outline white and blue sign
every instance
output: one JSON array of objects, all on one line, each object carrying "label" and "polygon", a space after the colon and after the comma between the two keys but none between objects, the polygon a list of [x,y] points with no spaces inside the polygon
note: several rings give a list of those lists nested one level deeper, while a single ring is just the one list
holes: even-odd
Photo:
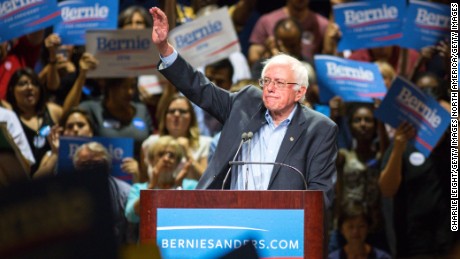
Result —
[{"label": "white and blue sign", "polygon": [[0,0],[0,42],[6,41],[40,30],[53,25],[57,23],[61,20],[60,15],[60,11],[57,5],[57,0],[31,0],[27,1],[5,0]]},{"label": "white and blue sign", "polygon": [[304,252],[304,210],[278,209],[274,210],[266,209],[157,209],[157,243],[164,258],[218,258],[250,242],[254,245],[260,258],[303,258]]},{"label": "white and blue sign", "polygon": [[411,83],[399,77],[397,77],[393,82],[391,87],[386,96],[379,107],[375,112],[375,116],[379,119],[395,128],[397,128],[401,122],[406,121],[413,125],[417,132],[415,138],[411,140],[416,148],[427,158],[449,125],[450,123],[450,113],[445,109],[432,97],[424,93],[417,87]]},{"label": "white and blue sign", "polygon": [[339,51],[388,46],[398,44],[402,36],[402,24],[405,11],[405,1],[395,0],[377,1],[371,1],[355,2],[335,5],[333,9],[335,20],[342,32],[342,36],[338,43],[338,49]]},{"label": "white and blue sign", "polygon": [[117,20],[119,4],[118,1],[104,0],[67,0],[59,3],[59,7],[61,11],[62,22],[54,26],[54,32],[60,35],[62,44],[85,45],[85,34],[87,30],[102,29],[117,29]]},{"label": "white and blue sign", "polygon": [[403,47],[419,50],[424,47],[437,45],[439,41],[448,39],[450,32],[450,6],[442,4],[430,2],[412,0],[408,7],[403,29],[403,39],[399,45]]},{"label": "white and blue sign", "polygon": [[58,174],[65,173],[70,173],[75,171],[72,159],[78,147],[86,143],[95,141],[98,142],[104,146],[112,157],[112,176],[130,183],[132,182],[132,175],[124,172],[121,169],[122,159],[134,156],[134,142],[132,138],[118,138],[96,137],[89,138],[77,137],[64,137],[60,137],[58,160]]},{"label": "white and blue sign", "polygon": [[386,93],[386,88],[381,74],[377,65],[367,62],[363,62],[350,60],[327,55],[315,55],[314,60],[320,92],[320,103],[327,103],[333,96],[341,96],[343,101],[348,102],[373,102],[373,99],[383,99]]}]

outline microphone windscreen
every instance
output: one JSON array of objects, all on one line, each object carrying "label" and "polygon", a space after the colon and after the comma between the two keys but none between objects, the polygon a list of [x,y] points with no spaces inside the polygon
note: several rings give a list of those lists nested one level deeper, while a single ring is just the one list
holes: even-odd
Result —
[{"label": "microphone windscreen", "polygon": [[247,138],[250,139],[252,139],[253,135],[253,132],[249,131],[247,134]]},{"label": "microphone windscreen", "polygon": [[243,134],[242,132],[242,140],[246,141],[246,140],[248,137],[248,133],[244,132]]}]

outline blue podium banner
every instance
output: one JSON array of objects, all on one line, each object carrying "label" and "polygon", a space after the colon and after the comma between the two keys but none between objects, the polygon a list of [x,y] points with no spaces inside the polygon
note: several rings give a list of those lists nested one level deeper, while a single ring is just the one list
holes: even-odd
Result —
[{"label": "blue podium banner", "polygon": [[399,45],[403,47],[419,50],[424,47],[437,45],[439,41],[448,39],[450,35],[450,6],[442,4],[423,1],[412,0],[409,5],[407,11],[403,29],[403,39]]},{"label": "blue podium banner", "polygon": [[333,9],[335,20],[339,27],[342,33],[342,37],[338,43],[338,49],[339,51],[388,46],[398,44],[402,36],[402,24],[405,11],[405,1],[396,0],[362,1],[335,5]]},{"label": "blue podium banner", "polygon": [[57,23],[61,20],[60,15],[60,11],[58,8],[56,0],[31,0],[27,1],[5,0],[0,0],[0,42],[10,40],[45,28],[53,25]]},{"label": "blue podium banner", "polygon": [[325,55],[315,55],[314,60],[319,88],[321,103],[328,103],[329,100],[336,95],[341,96],[343,101],[348,102],[368,102],[372,103],[374,98],[383,99],[386,93],[386,88],[381,74],[377,65],[367,62],[356,61]]},{"label": "blue podium banner", "polygon": [[134,140],[131,138],[117,138],[95,137],[90,138],[74,137],[61,137],[60,140],[59,147],[58,174],[75,172],[72,159],[78,147],[85,143],[92,142],[98,142],[104,146],[112,157],[112,176],[132,184],[132,175],[124,172],[121,169],[122,159],[134,156]]},{"label": "blue podium banner", "polygon": [[67,0],[59,3],[59,7],[61,11],[62,21],[54,26],[54,32],[60,35],[62,44],[85,45],[86,39],[85,34],[87,30],[116,29],[117,27],[117,20],[119,4],[119,1],[103,0]]},{"label": "blue podium banner", "polygon": [[379,119],[395,128],[397,128],[401,122],[406,121],[413,125],[417,132],[415,138],[411,140],[415,147],[427,158],[449,125],[450,123],[450,113],[445,109],[432,97],[426,94],[410,82],[398,77],[394,81],[386,96],[377,110],[375,110],[375,116]]},{"label": "blue podium banner", "polygon": [[218,258],[250,242],[254,245],[260,258],[303,258],[304,252],[304,210],[282,209],[271,210],[267,209],[157,209],[157,243],[164,258]]}]

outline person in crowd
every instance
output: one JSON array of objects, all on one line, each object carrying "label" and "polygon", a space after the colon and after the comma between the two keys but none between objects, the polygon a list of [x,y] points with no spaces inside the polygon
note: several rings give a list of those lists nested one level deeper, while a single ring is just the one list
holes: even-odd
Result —
[{"label": "person in crowd", "polygon": [[96,100],[91,100],[80,103],[79,107],[87,112],[95,125],[95,135],[105,137],[125,137],[134,139],[134,159],[129,160],[129,164],[133,164],[133,168],[137,168],[137,163],[135,159],[139,159],[141,143],[151,134],[153,130],[149,114],[144,104],[132,101],[135,87],[137,87],[137,81],[133,78],[111,78],[105,80],[105,92],[102,99]]},{"label": "person in crowd", "polygon": [[350,203],[342,206],[338,220],[338,223],[340,231],[345,238],[346,244],[339,249],[329,254],[328,259],[335,259],[360,258],[364,259],[391,259],[390,255],[384,251],[377,248],[366,242],[369,228],[372,224],[372,217],[369,216],[364,206],[358,204]]},{"label": "person in crowd", "polygon": [[14,111],[19,118],[24,131],[37,163],[32,166],[31,170],[32,174],[37,170],[39,163],[47,151],[51,148],[46,139],[47,134],[53,125],[57,124],[62,115],[62,108],[54,103],[46,102],[46,90],[42,84],[40,84],[37,74],[31,68],[23,68],[16,71],[12,76],[8,84],[7,95],[7,100],[11,105]]},{"label": "person in crowd", "polygon": [[[353,143],[352,148],[348,149],[344,148],[339,149],[338,157],[336,161],[337,167],[337,174],[335,202],[335,219],[337,220],[341,208],[347,204],[362,204],[365,208],[368,214],[372,219],[372,224],[368,225],[369,235],[369,243],[384,250],[387,246],[383,224],[381,208],[381,197],[378,185],[378,181],[380,170],[380,160],[387,147],[377,141],[383,137],[377,137],[381,134],[386,134],[385,130],[378,130],[377,121],[373,114],[373,104],[369,103],[353,103],[350,107],[349,111],[348,122],[353,138]],[[331,240],[330,246],[337,245],[335,240]]]},{"label": "person in crowd", "polygon": [[291,17],[290,17],[280,19],[276,24],[275,23],[273,36],[271,36],[266,40],[264,52],[260,59],[253,63],[251,67],[252,78],[256,79],[260,77],[260,73],[263,67],[262,62],[269,58],[280,53],[288,54],[298,59],[304,61],[301,50],[302,44],[302,30],[301,26],[297,21],[297,20]]},{"label": "person in crowd", "polygon": [[265,49],[265,43],[268,38],[273,35],[275,24],[281,19],[291,17],[295,19],[300,23],[302,30],[302,55],[305,60],[312,60],[314,53],[320,53],[323,43],[324,36],[328,22],[326,18],[310,10],[308,6],[309,0],[287,0],[285,6],[281,8],[260,17],[253,30],[250,39],[250,44],[248,56],[250,65],[261,59]]},{"label": "person in crowd", "polygon": [[[86,75],[89,70],[93,70],[97,67],[98,61],[93,55],[85,51],[85,46],[61,45],[59,36],[56,34],[50,34],[47,38],[56,39],[50,43],[45,42],[45,46],[42,49],[41,60],[35,67],[35,71],[39,71],[39,77],[42,83],[45,84],[48,92],[48,100],[62,106],[66,109],[65,100],[69,101],[68,96],[78,95],[75,99],[77,103],[81,100],[93,99],[99,97],[101,93],[98,83],[98,79],[87,79]],[[73,94],[72,90],[77,92]]]},{"label": "person in crowd", "polygon": [[[229,59],[226,58],[221,60],[205,66],[205,74],[211,82],[225,90],[230,90],[232,83],[232,79],[234,71],[231,63]],[[197,119],[201,134],[207,136],[215,136],[222,128],[222,124],[208,113],[204,111],[200,108],[195,105],[193,107],[196,113]]]},{"label": "person in crowd", "polygon": [[452,246],[454,234],[450,229],[450,158],[449,154],[450,150],[450,134],[446,132],[427,158],[408,142],[415,136],[415,128],[410,124],[405,122],[400,124],[396,131],[393,143],[383,157],[379,185],[382,195],[385,199],[385,216],[390,245],[393,254],[398,258],[445,258]]},{"label": "person in crowd", "polygon": [[7,87],[11,77],[18,69],[28,67],[34,67],[39,58],[40,48],[44,38],[44,30],[40,30],[26,35],[19,38],[3,42],[0,43],[0,99],[4,100],[6,97]]},{"label": "person in crowd", "polygon": [[125,244],[131,240],[130,226],[124,214],[125,206],[131,186],[127,183],[116,178],[110,175],[111,173],[112,157],[104,146],[97,142],[90,142],[84,144],[77,148],[72,159],[77,174],[78,173],[91,173],[106,174],[109,181],[109,188],[112,205],[114,220],[114,233],[117,240],[118,244]]},{"label": "person in crowd", "polygon": [[[17,116],[13,111],[4,108],[0,106],[0,122],[6,123],[6,129],[11,136],[14,142],[17,146],[22,156],[20,159],[24,161],[28,170],[30,170],[30,167],[35,164],[35,159],[21,125]],[[9,181],[3,173],[10,172],[11,164],[7,164],[4,159],[4,163],[0,167],[0,186],[8,184]],[[3,156],[5,154],[0,154]]]},{"label": "person in crowd", "polygon": [[125,29],[144,29],[152,27],[152,21],[151,17],[146,9],[142,6],[132,5],[121,12],[118,17],[118,28]]},{"label": "person in crowd", "polygon": [[[199,106],[224,123],[220,142],[214,156],[198,184],[197,189],[260,189],[264,190],[285,189],[305,189],[316,190],[324,190],[326,206],[329,206],[332,198],[332,176],[336,174],[335,161],[337,154],[336,142],[337,126],[328,118],[299,104],[305,96],[308,84],[308,73],[305,68],[298,60],[287,55],[278,55],[267,61],[259,83],[263,90],[255,87],[248,87],[234,94],[217,87],[205,77],[188,65],[167,41],[168,31],[167,16],[158,8],[154,7],[149,10],[154,19],[152,39],[160,54],[159,71],[179,89],[182,93]],[[235,168],[230,181],[223,182],[228,175],[229,168],[228,161],[239,155],[242,161],[278,162],[288,164],[298,169],[302,173],[301,177],[289,167],[271,166],[251,168],[251,175]],[[243,132],[253,132],[254,136],[241,153],[237,151]],[[267,149],[273,152],[262,152]]]},{"label": "person in crowd", "polygon": [[[161,136],[171,136],[176,139],[177,139],[184,149],[184,160],[180,167],[188,167],[186,178],[190,179],[199,180],[207,166],[207,162],[208,152],[211,140],[210,137],[200,135],[195,113],[194,113],[192,105],[188,99],[181,95],[175,95],[168,104],[161,117],[158,134],[151,135],[143,142],[142,147],[144,160],[147,158],[148,148],[158,141]],[[148,166],[146,171],[150,173],[153,169],[152,166]],[[150,165],[146,160],[145,165]]]},{"label": "person in crowd", "polygon": [[176,171],[184,155],[183,149],[178,140],[171,136],[161,136],[154,144],[148,147],[147,156],[148,163],[152,168],[148,181],[144,183],[135,183],[130,190],[125,210],[125,215],[129,222],[135,223],[139,223],[140,219],[140,191],[148,189],[192,189],[184,179],[188,167],[183,167],[181,171],[176,174]]},{"label": "person in crowd", "polygon": [[59,140],[60,136],[91,137],[94,135],[94,125],[89,116],[85,111],[78,108],[74,107],[62,117],[59,124],[52,127],[50,133],[47,137],[48,143],[50,143],[51,148],[41,160],[40,165],[38,169],[34,175],[34,178],[37,178],[45,176],[56,175],[59,149]]}]

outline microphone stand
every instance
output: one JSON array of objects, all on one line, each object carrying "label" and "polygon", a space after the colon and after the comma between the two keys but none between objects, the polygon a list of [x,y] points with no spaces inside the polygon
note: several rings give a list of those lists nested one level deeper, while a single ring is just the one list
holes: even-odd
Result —
[{"label": "microphone stand", "polygon": [[282,163],[276,162],[255,162],[237,161],[230,161],[229,164],[230,166],[237,165],[246,165],[250,164],[265,165],[275,165],[287,167],[291,169],[300,175],[302,179],[304,184],[305,190],[307,190],[307,183],[304,176],[300,170],[290,165]]}]

